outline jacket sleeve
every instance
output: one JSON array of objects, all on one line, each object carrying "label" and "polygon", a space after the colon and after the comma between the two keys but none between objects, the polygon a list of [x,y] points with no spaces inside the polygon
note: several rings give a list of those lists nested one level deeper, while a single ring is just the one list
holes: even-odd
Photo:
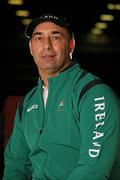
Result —
[{"label": "jacket sleeve", "polygon": [[20,119],[19,113],[19,109],[18,107],[15,118],[13,131],[11,136],[9,140],[5,149],[4,156],[4,162],[5,166],[4,171],[3,180],[28,180],[29,178],[30,171],[29,154],[30,151],[28,147],[24,136],[22,127],[22,123]]},{"label": "jacket sleeve", "polygon": [[118,98],[115,94],[110,88],[105,85],[96,85],[98,86],[94,87],[87,92],[82,99],[79,105],[80,135],[81,138],[80,155],[77,167],[76,168],[67,179],[68,180],[107,180],[110,176],[111,170],[117,154],[118,149],[120,146],[119,144],[120,140],[120,103]]}]

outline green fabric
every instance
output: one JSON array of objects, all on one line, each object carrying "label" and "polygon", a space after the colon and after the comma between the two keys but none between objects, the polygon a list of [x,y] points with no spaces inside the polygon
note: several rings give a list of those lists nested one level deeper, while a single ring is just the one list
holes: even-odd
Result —
[{"label": "green fabric", "polygon": [[111,89],[111,88],[104,84],[98,84],[87,91],[80,100],[80,93],[85,85],[96,78],[96,76],[89,73],[84,74],[84,70],[81,69],[78,64],[76,64],[62,72],[58,76],[49,79],[49,91],[46,109],[44,109],[41,88],[42,90],[42,84],[41,80],[38,81],[38,85],[26,95],[23,104],[22,117],[20,114],[18,106],[15,119],[15,123],[12,135],[5,150],[5,167],[3,180],[26,180],[30,178],[33,180],[102,180],[110,179],[115,180],[120,180],[120,157],[119,153],[120,145],[120,103],[118,98]]}]

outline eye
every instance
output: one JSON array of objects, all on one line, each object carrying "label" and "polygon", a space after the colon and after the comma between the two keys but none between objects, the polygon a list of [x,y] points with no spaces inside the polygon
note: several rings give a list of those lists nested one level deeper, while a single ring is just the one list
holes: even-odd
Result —
[{"label": "eye", "polygon": [[41,41],[43,39],[42,36],[35,36],[34,39],[36,41]]},{"label": "eye", "polygon": [[59,35],[54,35],[51,37],[53,41],[60,41],[61,40],[61,36]]}]

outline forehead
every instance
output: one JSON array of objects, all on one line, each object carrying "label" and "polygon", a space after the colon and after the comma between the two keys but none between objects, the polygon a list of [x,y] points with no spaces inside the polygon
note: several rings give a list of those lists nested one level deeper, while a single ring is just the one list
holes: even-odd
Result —
[{"label": "forehead", "polygon": [[56,31],[56,32],[68,34],[67,30],[66,29],[66,28],[60,26],[52,22],[46,21],[47,22],[43,22],[39,24],[34,28],[33,33],[33,34],[37,32],[41,32],[42,33],[47,32],[51,32]]}]

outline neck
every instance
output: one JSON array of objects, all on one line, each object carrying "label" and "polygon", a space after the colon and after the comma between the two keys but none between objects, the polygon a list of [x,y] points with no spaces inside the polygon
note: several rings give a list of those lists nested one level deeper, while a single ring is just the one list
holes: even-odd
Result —
[{"label": "neck", "polygon": [[43,85],[47,87],[48,85],[48,79],[51,77],[55,77],[58,73],[59,72],[52,74],[54,73],[50,74],[49,74],[45,72],[40,72],[40,76],[43,82]]},{"label": "neck", "polygon": [[44,85],[44,86],[48,86],[48,78],[57,76],[58,74],[71,64],[71,61],[67,63],[64,67],[59,70],[60,71],[50,73],[50,72],[40,70],[39,73]]}]

